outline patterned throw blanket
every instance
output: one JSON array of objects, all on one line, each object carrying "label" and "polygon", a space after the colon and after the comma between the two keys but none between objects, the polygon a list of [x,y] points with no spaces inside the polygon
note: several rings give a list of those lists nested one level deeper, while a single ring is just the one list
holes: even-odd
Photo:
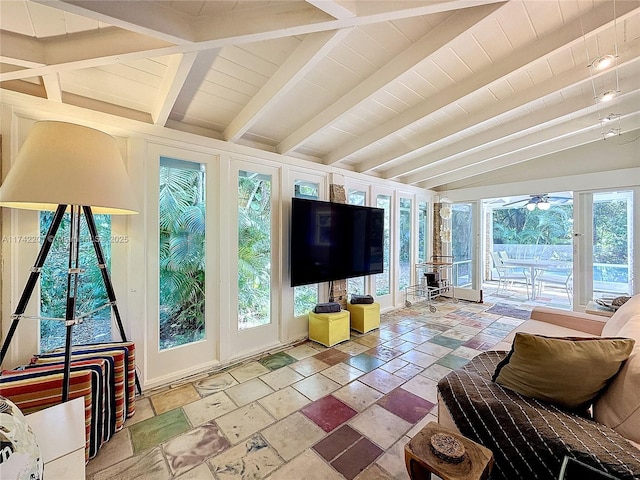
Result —
[{"label": "patterned throw blanket", "polygon": [[439,382],[438,390],[456,425],[462,434],[492,450],[496,461],[490,478],[496,480],[557,479],[565,456],[569,456],[623,480],[640,479],[640,452],[614,431],[589,419],[565,411],[548,404],[503,388],[490,380],[498,363],[506,356],[506,352],[483,352],[465,366],[450,373]]}]

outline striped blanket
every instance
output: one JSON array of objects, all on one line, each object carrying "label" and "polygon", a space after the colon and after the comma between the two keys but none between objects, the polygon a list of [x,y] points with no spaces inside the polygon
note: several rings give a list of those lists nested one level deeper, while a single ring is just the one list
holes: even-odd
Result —
[{"label": "striped blanket", "polygon": [[504,388],[490,380],[498,363],[505,357],[507,352],[483,352],[463,367],[451,372],[438,383],[438,390],[456,425],[462,434],[492,450],[495,462],[491,476],[493,480],[533,479],[548,480],[557,480],[564,456],[572,457],[599,470],[610,473],[620,480],[640,479],[640,452],[614,431],[591,420]]}]

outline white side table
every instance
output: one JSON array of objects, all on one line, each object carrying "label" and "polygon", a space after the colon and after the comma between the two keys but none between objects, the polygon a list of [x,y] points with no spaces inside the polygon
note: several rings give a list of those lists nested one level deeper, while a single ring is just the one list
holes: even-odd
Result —
[{"label": "white side table", "polygon": [[41,450],[44,464],[44,478],[52,479],[85,480],[85,436],[84,413],[84,398],[77,398],[72,400],[25,416],[27,421],[35,435]]}]

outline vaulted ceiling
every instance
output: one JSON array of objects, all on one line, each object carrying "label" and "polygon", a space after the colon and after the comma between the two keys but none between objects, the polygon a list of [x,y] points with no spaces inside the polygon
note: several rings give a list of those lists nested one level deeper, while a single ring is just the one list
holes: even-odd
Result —
[{"label": "vaulted ceiling", "polygon": [[[605,132],[623,133],[640,128],[640,2],[620,0],[395,0],[341,1],[337,0],[237,1],[1,0],[0,7],[0,95],[7,90],[286,155],[428,188],[441,189],[452,183],[580,145],[603,140]],[[610,67],[598,70],[591,64],[605,53],[616,57]],[[612,89],[618,96],[606,104],[597,100],[599,94]],[[602,120],[613,113],[613,122]]]}]

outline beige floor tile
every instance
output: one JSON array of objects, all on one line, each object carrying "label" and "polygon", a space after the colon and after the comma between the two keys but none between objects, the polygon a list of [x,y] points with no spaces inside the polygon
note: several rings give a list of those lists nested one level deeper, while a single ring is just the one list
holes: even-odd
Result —
[{"label": "beige floor tile", "polygon": [[350,425],[374,442],[383,449],[387,449],[405,434],[413,425],[383,408],[375,404],[370,407],[349,421]]},{"label": "beige floor tile", "polygon": [[412,438],[430,422],[437,422],[437,416],[431,413],[430,413],[424,417],[407,433],[407,436]]},{"label": "beige floor tile", "polygon": [[229,439],[233,445],[273,423],[276,420],[256,402],[254,402],[216,419],[215,421],[228,439]]},{"label": "beige floor tile", "polygon": [[273,389],[270,387],[259,378],[255,378],[237,385],[236,385],[225,390],[225,392],[239,407],[250,403],[274,392]]},{"label": "beige floor tile", "polygon": [[343,343],[333,347],[343,352],[353,356],[358,355],[370,349],[370,347],[351,341]]},{"label": "beige floor tile", "polygon": [[404,383],[405,379],[394,375],[381,369],[376,369],[362,376],[358,381],[386,394],[390,392]]},{"label": "beige floor tile", "polygon": [[213,474],[207,464],[202,464],[197,467],[175,478],[175,480],[215,480]]},{"label": "beige floor tile", "polygon": [[298,373],[306,377],[312,375],[325,369],[330,366],[326,363],[314,358],[306,358],[290,365],[290,367]]},{"label": "beige floor tile", "polygon": [[192,384],[188,384],[179,387],[166,390],[158,394],[153,395],[149,397],[156,413],[158,415],[195,401],[201,398],[200,396]]},{"label": "beige floor tile", "polygon": [[278,390],[284,388],[296,382],[305,378],[305,377],[288,366],[285,366],[260,377],[258,377],[273,389]]},{"label": "beige floor tile", "polygon": [[463,346],[460,346],[452,352],[452,354],[460,357],[468,359],[472,359],[476,356],[481,353],[481,351],[467,347]]},{"label": "beige floor tile", "polygon": [[415,347],[415,350],[428,354],[433,356],[440,357],[444,356],[453,351],[451,350],[453,349],[430,342],[425,342]]},{"label": "beige floor tile", "polygon": [[405,436],[395,443],[374,463],[376,463],[392,475],[395,480],[409,480],[409,477],[404,459],[404,447],[410,439]]},{"label": "beige floor tile", "polygon": [[247,364],[236,368],[229,371],[228,373],[232,375],[235,380],[240,383],[244,382],[270,372],[270,370],[258,362],[251,362]]},{"label": "beige floor tile", "polygon": [[299,412],[291,415],[262,431],[263,436],[271,446],[275,448],[281,457],[287,462],[314,444],[325,436],[325,432],[313,422]]},{"label": "beige floor tile", "polygon": [[272,447],[271,448],[260,434],[256,434],[245,441],[215,457],[214,457],[207,462],[219,480],[253,480],[263,478],[281,465],[283,461]]},{"label": "beige floor tile", "polygon": [[380,367],[382,369],[390,373],[393,373],[408,364],[408,362],[404,360],[398,358],[394,358],[385,364]]},{"label": "beige floor tile", "polygon": [[307,450],[268,477],[269,480],[296,480],[300,479],[309,480],[345,480],[342,476],[311,450]]},{"label": "beige floor tile", "polygon": [[317,354],[318,350],[314,348],[309,344],[303,344],[298,346],[297,346],[287,350],[283,353],[285,353],[297,359],[297,360],[301,360],[306,358]]},{"label": "beige floor tile", "polygon": [[420,374],[432,379],[438,381],[446,375],[451,372],[450,368],[442,366],[438,364],[433,364],[427,368]]},{"label": "beige floor tile", "polygon": [[126,419],[125,426],[126,427],[130,426],[152,417],[156,415],[155,414],[150,400],[147,396],[142,398],[136,399],[135,407],[136,407],[135,413],[133,417]]},{"label": "beige floor tile", "polygon": [[372,348],[384,342],[378,336],[364,335],[365,336],[358,337],[354,339],[355,342],[368,347]]},{"label": "beige floor tile", "polygon": [[103,470],[128,458],[133,456],[133,449],[130,438],[128,428],[125,428],[113,435],[109,442],[103,445],[96,456],[87,463],[85,471],[86,475],[91,475],[96,472]]},{"label": "beige floor tile", "polygon": [[305,406],[312,401],[289,385],[285,388],[263,398],[259,400],[259,403],[273,416],[277,419],[281,419]]},{"label": "beige floor tile", "polygon": [[423,371],[423,368],[417,365],[409,363],[400,369],[395,371],[394,375],[404,379],[408,380],[419,374]]},{"label": "beige floor tile", "polygon": [[363,411],[384,395],[382,393],[358,381],[355,381],[341,388],[333,393],[333,395],[357,411]]},{"label": "beige floor tile", "polygon": [[224,373],[213,375],[204,379],[197,381],[194,385],[202,397],[219,392],[234,385],[238,384],[234,377],[225,371]]},{"label": "beige floor tile", "polygon": [[232,401],[226,393],[221,391],[207,396],[195,402],[184,406],[183,409],[190,422],[194,427],[202,424],[219,417],[236,409],[237,405]]},{"label": "beige floor tile", "polygon": [[316,374],[292,385],[296,390],[312,400],[317,400],[326,395],[340,388],[341,385],[320,374]]},{"label": "beige floor tile", "polygon": [[169,479],[171,476],[168,466],[159,447],[157,447],[138,456],[129,458],[115,464],[110,467],[95,474],[92,480],[134,479],[139,480],[160,480]]},{"label": "beige floor tile", "polygon": [[421,375],[418,375],[405,383],[401,388],[402,388],[433,403],[437,403],[437,382],[434,380]]},{"label": "beige floor tile", "polygon": [[341,385],[345,385],[363,375],[363,372],[349,365],[343,363],[339,363],[321,372],[325,376]]},{"label": "beige floor tile", "polygon": [[357,476],[356,475],[355,480],[393,480],[393,477],[376,463],[373,463]]},{"label": "beige floor tile", "polygon": [[438,359],[438,357],[424,353],[414,350],[402,354],[399,358],[401,359],[417,365],[421,367],[425,368],[436,362]]}]

